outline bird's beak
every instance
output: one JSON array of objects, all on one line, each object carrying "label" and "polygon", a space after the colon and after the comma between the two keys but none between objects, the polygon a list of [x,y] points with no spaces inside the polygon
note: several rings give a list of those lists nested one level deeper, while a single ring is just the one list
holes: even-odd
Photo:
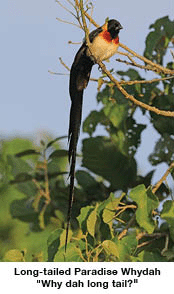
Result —
[{"label": "bird's beak", "polygon": [[115,28],[116,31],[118,31],[124,28],[122,26],[121,24],[117,24],[117,26]]}]

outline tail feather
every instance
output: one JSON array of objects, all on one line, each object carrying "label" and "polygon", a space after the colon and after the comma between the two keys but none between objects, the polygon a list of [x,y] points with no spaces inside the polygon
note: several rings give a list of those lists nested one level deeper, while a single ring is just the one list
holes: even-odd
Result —
[{"label": "tail feather", "polygon": [[68,206],[67,221],[66,235],[65,246],[65,253],[66,251],[71,217],[72,207],[74,199],[74,186],[75,172],[76,156],[76,152],[81,123],[82,108],[83,98],[83,92],[86,87],[88,83],[92,67],[94,63],[86,54],[86,48],[87,48],[85,44],[83,44],[77,53],[73,64],[71,68],[70,77],[70,88],[69,88],[71,100],[70,120],[69,127],[68,142],[69,140],[69,152],[70,174],[69,172],[70,179],[69,202]]},{"label": "tail feather", "polygon": [[70,178],[69,199],[68,207],[67,220],[66,236],[65,245],[65,253],[66,251],[68,240],[68,236],[70,224],[72,208],[73,203],[74,199],[74,183],[75,173],[76,157],[76,153],[77,145],[79,134],[81,122],[82,102],[83,94],[83,90],[82,93],[78,93],[79,98],[78,103],[72,103],[71,107],[70,116],[70,122],[68,138],[69,142],[69,154],[70,172],[69,174]]}]

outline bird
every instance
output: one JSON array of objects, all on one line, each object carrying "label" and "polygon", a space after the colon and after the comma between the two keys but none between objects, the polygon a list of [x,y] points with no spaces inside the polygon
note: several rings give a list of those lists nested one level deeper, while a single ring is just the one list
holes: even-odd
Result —
[{"label": "bird", "polygon": [[[89,49],[85,40],[75,56],[74,61],[71,67],[70,72],[69,91],[71,102],[70,116],[68,137],[69,147],[68,155],[69,159],[70,169],[69,175],[70,179],[69,194],[69,199],[67,217],[66,237],[65,242],[65,253],[67,247],[68,239],[68,235],[71,217],[72,207],[74,199],[74,184],[75,176],[76,154],[77,145],[80,131],[82,111],[83,95],[84,90],[87,86],[89,81],[91,71],[93,66],[96,62],[96,60],[103,61],[108,59],[114,55],[117,51],[119,44],[119,31],[123,28],[119,22],[115,19],[111,19],[106,21],[104,25],[94,30],[89,34],[89,38],[91,51]],[[91,54],[92,51],[93,57]]]}]

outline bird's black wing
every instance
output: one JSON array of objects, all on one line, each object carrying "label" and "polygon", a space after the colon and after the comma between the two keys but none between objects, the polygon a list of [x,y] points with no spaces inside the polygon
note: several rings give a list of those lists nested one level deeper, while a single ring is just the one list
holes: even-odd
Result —
[{"label": "bird's black wing", "polygon": [[89,39],[91,43],[92,43],[96,36],[98,36],[100,32],[101,33],[103,31],[102,27],[98,27],[98,28],[92,31],[89,35]]}]

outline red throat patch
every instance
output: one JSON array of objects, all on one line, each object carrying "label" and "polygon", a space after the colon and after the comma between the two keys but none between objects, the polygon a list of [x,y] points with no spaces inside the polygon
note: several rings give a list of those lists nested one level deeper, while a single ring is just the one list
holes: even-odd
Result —
[{"label": "red throat patch", "polygon": [[118,36],[114,39],[111,38],[110,33],[106,30],[104,30],[104,31],[100,33],[100,35],[103,39],[109,43],[113,42],[113,43],[117,45],[119,42],[119,37]]},{"label": "red throat patch", "polygon": [[113,40],[114,44],[116,44],[116,46],[119,42],[119,37],[118,36],[114,39]]}]

